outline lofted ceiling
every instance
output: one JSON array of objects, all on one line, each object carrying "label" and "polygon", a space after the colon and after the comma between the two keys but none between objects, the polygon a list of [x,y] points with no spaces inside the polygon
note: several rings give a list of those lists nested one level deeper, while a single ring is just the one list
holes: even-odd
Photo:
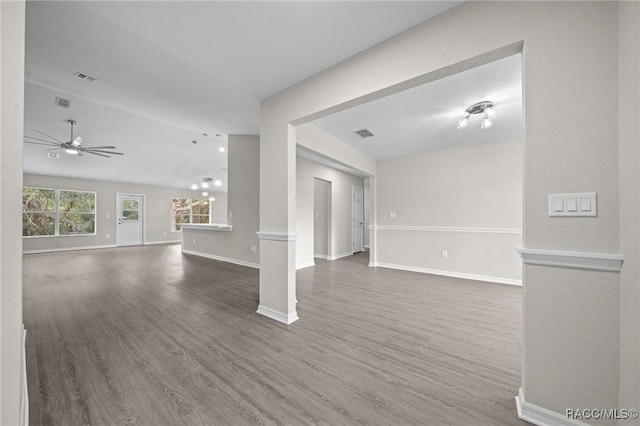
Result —
[{"label": "lofted ceiling", "polygon": [[[36,129],[64,142],[69,139],[68,119],[77,120],[75,134],[83,137],[86,145],[113,145],[126,155],[107,159],[88,155],[77,157],[60,152],[59,158],[49,158],[44,146],[25,144],[24,169],[27,173],[141,183],[184,188],[206,176],[223,180],[226,189],[226,155],[218,149],[226,147],[227,134],[259,134],[260,101],[455,6],[462,2],[346,1],[275,1],[271,2],[165,1],[27,1],[26,23],[25,135],[37,136]],[[56,97],[71,101],[69,109],[54,105]]]}]

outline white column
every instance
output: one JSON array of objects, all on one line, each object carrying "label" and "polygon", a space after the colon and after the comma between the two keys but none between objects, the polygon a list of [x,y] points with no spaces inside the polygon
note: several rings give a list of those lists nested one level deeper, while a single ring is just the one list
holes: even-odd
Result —
[{"label": "white column", "polygon": [[260,242],[260,285],[258,313],[286,324],[290,324],[298,319],[296,310],[295,241],[297,236],[295,232],[296,164],[295,141],[295,129],[277,116],[278,108],[270,108],[269,102],[263,102],[261,113],[260,159],[260,231],[258,235]]}]

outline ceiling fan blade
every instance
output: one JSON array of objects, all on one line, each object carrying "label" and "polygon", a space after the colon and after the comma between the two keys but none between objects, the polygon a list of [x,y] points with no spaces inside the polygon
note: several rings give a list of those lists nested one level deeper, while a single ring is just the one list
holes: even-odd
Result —
[{"label": "ceiling fan blade", "polygon": [[114,146],[84,146],[85,149],[116,149],[116,147]]},{"label": "ceiling fan blade", "polygon": [[[30,136],[25,135],[24,137],[27,138],[42,142],[54,145],[58,145],[58,143],[45,140]],[[29,143],[33,143],[31,142],[29,142],[25,141],[25,142]]]},{"label": "ceiling fan blade", "polygon": [[124,153],[108,151],[91,149],[85,149],[84,152],[95,153],[102,153],[116,155],[124,155]]},{"label": "ceiling fan blade", "polygon": [[61,141],[40,131],[34,129],[34,131],[42,135],[55,141],[59,143],[65,143]]},{"label": "ceiling fan blade", "polygon": [[47,151],[51,151],[60,150],[64,148],[60,146],[61,147],[46,149]]},{"label": "ceiling fan blade", "polygon": [[106,155],[101,153],[90,151],[85,151],[83,152],[87,153],[100,156],[107,158],[112,158],[108,155]]},{"label": "ceiling fan blade", "polygon": [[40,145],[49,146],[56,146],[59,144],[45,142],[41,142],[27,141],[25,139],[24,143]]}]

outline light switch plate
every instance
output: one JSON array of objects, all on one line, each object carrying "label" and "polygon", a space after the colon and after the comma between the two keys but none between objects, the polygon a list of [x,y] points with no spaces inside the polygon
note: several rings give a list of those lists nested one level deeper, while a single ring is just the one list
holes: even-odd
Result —
[{"label": "light switch plate", "polygon": [[591,192],[589,193],[577,193],[555,194],[549,194],[548,199],[548,215],[551,216],[574,217],[597,216],[596,192]]}]

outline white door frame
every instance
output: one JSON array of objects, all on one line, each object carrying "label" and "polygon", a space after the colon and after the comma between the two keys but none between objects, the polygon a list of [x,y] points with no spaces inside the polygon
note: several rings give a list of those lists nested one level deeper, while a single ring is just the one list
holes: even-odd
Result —
[{"label": "white door frame", "polygon": [[352,185],[352,227],[351,225],[352,233],[352,254],[356,253],[355,248],[355,241],[354,227],[355,229],[354,223],[356,218],[354,210],[356,187],[362,196],[361,203],[361,215],[362,221],[360,225],[361,232],[360,239],[360,246],[358,252],[364,251],[364,188],[358,186]]},{"label": "white door frame", "polygon": [[120,218],[118,217],[119,205],[119,196],[127,196],[142,197],[142,202],[141,215],[140,215],[142,223],[142,240],[141,244],[145,245],[146,214],[146,196],[143,194],[126,193],[116,192],[116,202],[115,222],[116,230],[115,235],[116,243],[116,247],[119,247],[118,240],[118,236],[119,234],[118,229],[118,225]]}]

